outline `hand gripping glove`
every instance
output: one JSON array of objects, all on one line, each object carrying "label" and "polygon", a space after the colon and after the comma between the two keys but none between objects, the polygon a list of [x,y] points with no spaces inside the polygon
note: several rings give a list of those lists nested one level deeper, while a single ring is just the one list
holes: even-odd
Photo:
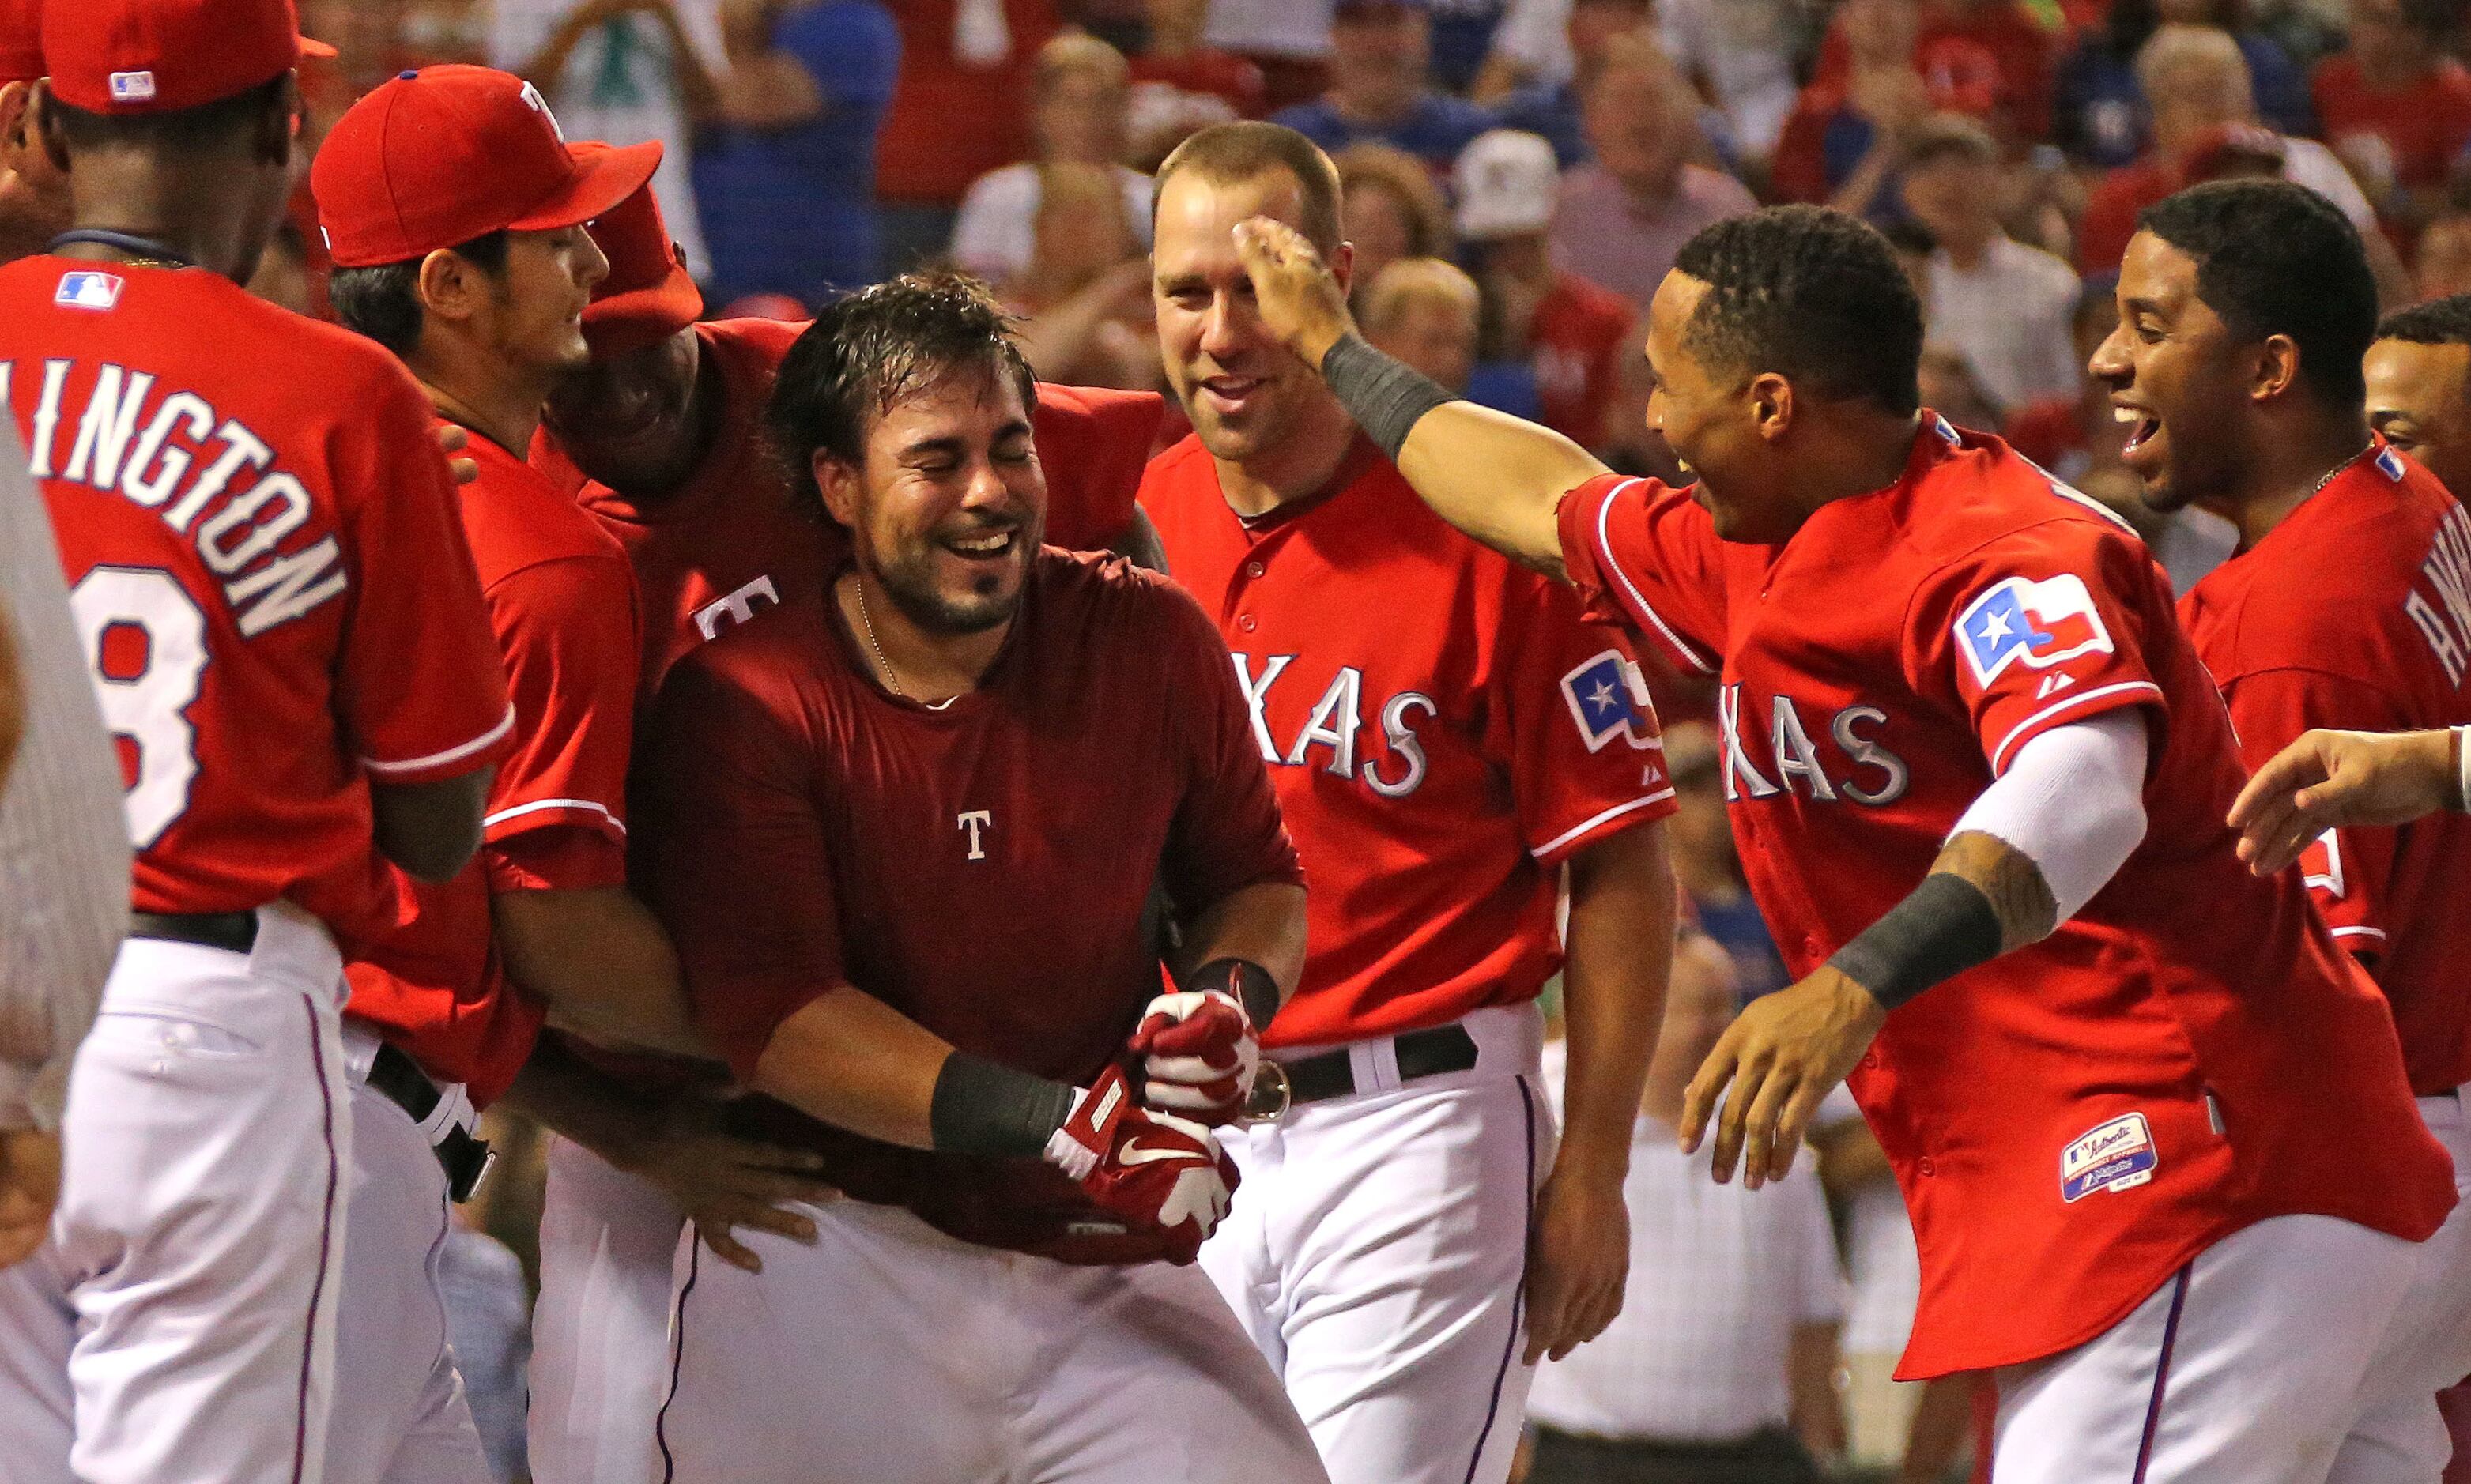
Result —
[{"label": "hand gripping glove", "polygon": [[1184,1119],[1144,1109],[1137,1102],[1122,1069],[1111,1065],[1093,1086],[1079,1092],[1071,1114],[1048,1142],[1045,1157],[1076,1180],[1093,1202],[1135,1230],[1160,1233],[1169,1240],[1165,1256],[1179,1264],[1192,1263],[1200,1245],[1227,1213],[1238,1172],[1208,1129]]},{"label": "hand gripping glove", "polygon": [[[1127,1046],[1141,1060],[1141,1096],[1149,1106],[1167,1109],[1211,1127],[1233,1122],[1245,1110],[1261,1058],[1257,1027],[1241,997],[1240,972],[1253,966],[1223,959],[1195,972],[1189,988],[1158,996],[1149,1003]],[[1276,985],[1268,985],[1271,1002],[1275,1006]]]}]

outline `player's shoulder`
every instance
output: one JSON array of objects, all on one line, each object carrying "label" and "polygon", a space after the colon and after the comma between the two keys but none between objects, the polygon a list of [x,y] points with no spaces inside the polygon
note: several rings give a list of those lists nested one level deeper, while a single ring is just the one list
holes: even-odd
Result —
[{"label": "player's shoulder", "polygon": [[2140,566],[2148,561],[2146,545],[2125,519],[2021,455],[1995,434],[1959,429],[1939,418],[1929,432],[1944,441],[1948,450],[1909,488],[1911,501],[1901,532],[1903,543],[1928,568],[1941,568],[2028,553],[2052,561],[2104,563],[2130,558]]},{"label": "player's shoulder", "polygon": [[817,684],[832,667],[826,646],[834,642],[828,607],[831,583],[788,593],[782,602],[764,611],[763,621],[729,625],[713,638],[687,651],[671,664],[660,684],[662,705],[702,705],[719,697],[738,695],[762,709],[782,710],[789,699]]},{"label": "player's shoulder", "polygon": [[626,572],[631,587],[631,568],[620,544],[589,511],[560,491],[542,471],[474,432],[470,446],[480,475],[459,491],[464,529],[484,590],[519,571],[556,562],[611,566]]},{"label": "player's shoulder", "polygon": [[1148,459],[1142,471],[1137,499],[1157,520],[1164,519],[1188,501],[1204,500],[1224,505],[1215,465],[1196,434],[1188,433],[1179,441]]}]

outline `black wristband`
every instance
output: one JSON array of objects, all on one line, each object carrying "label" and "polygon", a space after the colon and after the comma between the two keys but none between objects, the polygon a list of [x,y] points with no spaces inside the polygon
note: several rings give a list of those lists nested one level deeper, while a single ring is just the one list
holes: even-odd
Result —
[{"label": "black wristband", "polygon": [[1978,886],[1950,872],[1932,872],[1900,902],[1829,959],[1829,965],[1870,991],[1885,1009],[1892,1009],[1958,973],[1999,956],[2004,938],[1994,907]]},{"label": "black wristband", "polygon": [[1358,335],[1350,332],[1325,354],[1321,368],[1325,380],[1360,429],[1395,462],[1414,424],[1435,407],[1457,399],[1434,382],[1392,357],[1374,348]]},{"label": "black wristband", "polygon": [[1042,1157],[1050,1139],[1069,1118],[1076,1093],[1071,1085],[1020,1072],[956,1050],[944,1062],[934,1086],[930,1109],[930,1134],[934,1150],[1001,1157]]},{"label": "black wristband", "polygon": [[1270,972],[1259,964],[1236,957],[1216,959],[1196,968],[1188,978],[1185,987],[1193,990],[1216,990],[1236,1000],[1243,1009],[1257,1032],[1266,1027],[1281,1006],[1279,986]]}]

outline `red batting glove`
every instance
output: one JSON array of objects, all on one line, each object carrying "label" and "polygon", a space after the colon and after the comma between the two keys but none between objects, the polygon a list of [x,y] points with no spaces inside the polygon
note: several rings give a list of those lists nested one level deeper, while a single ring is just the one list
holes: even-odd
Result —
[{"label": "red batting glove", "polygon": [[1244,1112],[1260,1059],[1259,1035],[1240,1003],[1226,993],[1213,989],[1165,993],[1151,1000],[1127,1047],[1142,1059],[1141,1099],[1152,1107],[1167,1109],[1210,1127],[1233,1122]]},{"label": "red batting glove", "polygon": [[1049,1142],[1045,1156],[1074,1178],[1094,1203],[1138,1231],[1159,1232],[1171,1239],[1165,1256],[1177,1264],[1188,1264],[1227,1211],[1239,1175],[1208,1129],[1188,1121],[1140,1106],[1121,1069],[1111,1065],[1093,1086],[1080,1092],[1071,1116]]}]

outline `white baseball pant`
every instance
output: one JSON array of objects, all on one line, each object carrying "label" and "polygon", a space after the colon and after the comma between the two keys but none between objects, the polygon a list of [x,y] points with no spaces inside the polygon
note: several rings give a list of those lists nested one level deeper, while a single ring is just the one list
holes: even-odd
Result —
[{"label": "white baseball pant", "polygon": [[425,1133],[400,1106],[365,1082],[378,1039],[364,1024],[345,1018],[343,1036],[355,1130],[348,1237],[345,1241],[325,1484],[493,1484],[448,1345],[438,1266],[449,1220],[446,1178]]},{"label": "white baseball pant", "polygon": [[547,1190],[539,1236],[540,1288],[533,1318],[529,1430],[530,1464],[535,1484],[651,1484],[662,1472],[653,1426],[670,1382],[669,1328],[674,1261],[685,1217],[664,1193],[569,1140],[554,1138],[547,1154]]},{"label": "white baseball pant", "polygon": [[2082,1484],[2092,1479],[2149,1484],[2322,1484],[2351,1424],[2359,1392],[2416,1266],[2417,1245],[2345,1220],[2306,1215],[2269,1218],[2232,1234],[2202,1252],[2112,1329],[2073,1351],[1992,1373],[2000,1392],[1992,1472],[1999,1484]]},{"label": "white baseball pant", "polygon": [[820,1234],[813,1247],[760,1233],[741,1236],[765,1264],[760,1276],[717,1262],[688,1231],[677,1245],[673,1388],[658,1424],[668,1484],[813,1484],[820,1479],[876,1484],[1320,1484],[1326,1478],[1302,1422],[1205,1277],[1188,1265],[1077,1266],[953,1241],[901,1209],[848,1200],[803,1208]]},{"label": "white baseball pant", "polygon": [[97,1023],[74,1061],[64,1120],[64,1186],[50,1242],[36,1257],[1,1275],[0,1395],[0,1480],[7,1484],[322,1484],[355,1131],[337,1017],[344,987],[339,955],[323,924],[285,903],[262,908],[249,953],[131,938],[117,956]]},{"label": "white baseball pant", "polygon": [[1334,1484],[1500,1484],[1512,1467],[1534,1371],[1522,1362],[1525,1260],[1533,1201],[1558,1144],[1557,1123],[1541,1079],[1541,1016],[1533,1005],[1478,1010],[1461,1021],[1479,1050],[1475,1068],[1400,1083],[1394,1046],[1385,1036],[1350,1047],[1358,1092],[1293,1108],[1281,1123],[1223,1132],[1243,1179],[1229,1217],[1203,1248],[1201,1262],[1285,1387],[1311,1433]]},{"label": "white baseball pant", "polygon": [[2452,1152],[2459,1202],[2437,1233],[2419,1247],[2416,1271],[2362,1392],[2361,1409],[2328,1476],[2332,1484],[2436,1484],[2453,1451],[2454,1443],[2434,1395],[2471,1375],[2471,1085],[2417,1101],[2430,1131]]}]

